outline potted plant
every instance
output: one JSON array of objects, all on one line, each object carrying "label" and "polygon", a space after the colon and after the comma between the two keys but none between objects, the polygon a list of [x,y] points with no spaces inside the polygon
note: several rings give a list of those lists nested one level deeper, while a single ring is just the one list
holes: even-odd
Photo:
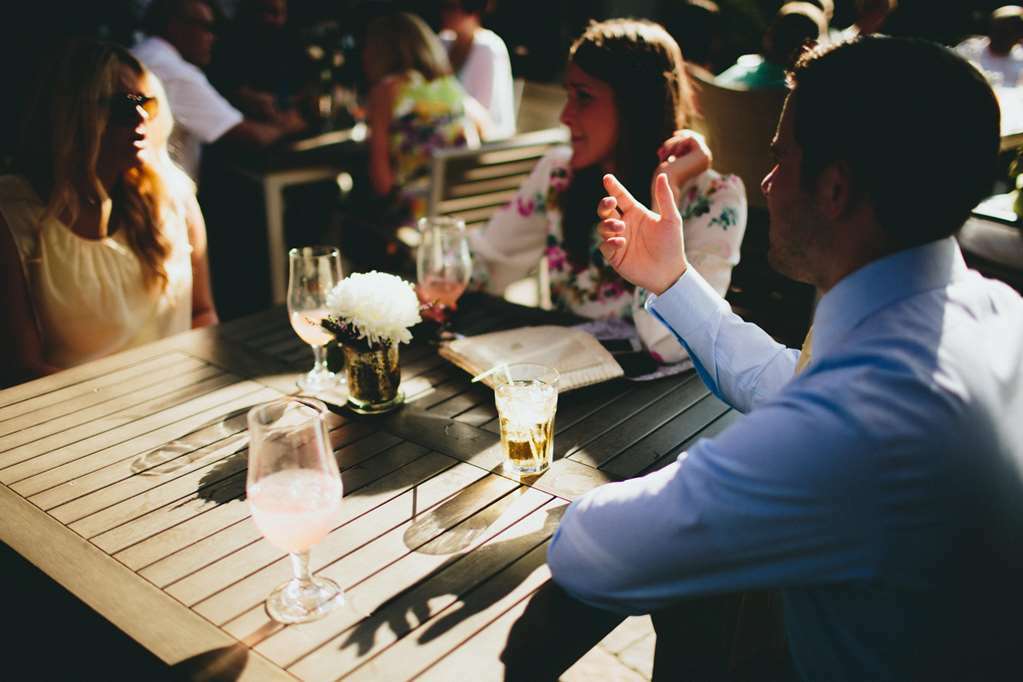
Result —
[{"label": "potted plant", "polygon": [[329,314],[321,323],[334,337],[343,350],[349,395],[348,406],[359,414],[375,414],[391,411],[403,403],[404,396],[400,389],[399,343],[409,343],[412,337],[410,327],[421,321],[419,300],[412,284],[394,275],[373,271],[366,273],[353,273],[334,286],[327,298]]}]

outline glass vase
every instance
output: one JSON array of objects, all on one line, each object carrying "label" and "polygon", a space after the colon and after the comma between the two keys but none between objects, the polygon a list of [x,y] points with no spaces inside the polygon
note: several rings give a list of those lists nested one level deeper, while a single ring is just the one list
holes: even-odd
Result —
[{"label": "glass vase", "polygon": [[391,411],[404,403],[404,395],[400,389],[400,376],[399,355],[397,343],[384,347],[367,349],[347,344],[343,344],[349,396],[348,407],[359,414],[377,414]]}]

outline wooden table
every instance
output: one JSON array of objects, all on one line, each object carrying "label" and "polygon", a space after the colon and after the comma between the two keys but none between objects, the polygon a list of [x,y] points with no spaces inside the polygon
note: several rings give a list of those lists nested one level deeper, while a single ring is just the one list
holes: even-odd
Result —
[{"label": "wooden table", "polygon": [[[312,569],[336,580],[346,588],[347,604],[321,621],[286,628],[269,620],[262,605],[270,590],[291,575],[287,557],[262,539],[244,501],[247,407],[293,391],[296,373],[311,364],[311,352],[294,335],[282,309],[174,337],[0,392],[0,539],[179,673],[210,678],[273,679],[499,679],[503,673],[499,657],[509,631],[535,591],[547,582],[546,547],[568,502],[605,481],[659,468],[698,438],[719,432],[735,418],[691,372],[653,382],[610,382],[561,395],[556,421],[555,462],[550,471],[527,486],[502,474],[493,394],[418,342],[402,348],[402,377],[409,404],[392,415],[367,419],[344,412],[330,416],[330,435],[344,480],[343,523],[312,551]],[[548,321],[552,313],[470,296],[456,325],[467,333]]]}]

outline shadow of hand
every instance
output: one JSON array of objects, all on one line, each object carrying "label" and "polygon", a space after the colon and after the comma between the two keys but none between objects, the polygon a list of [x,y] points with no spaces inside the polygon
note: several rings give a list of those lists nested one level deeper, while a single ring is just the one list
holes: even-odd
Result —
[{"label": "shadow of hand", "polygon": [[198,681],[214,680],[226,681],[239,679],[247,663],[249,648],[240,642],[234,645],[210,650],[184,660],[171,666],[172,678],[177,679],[186,679]]}]

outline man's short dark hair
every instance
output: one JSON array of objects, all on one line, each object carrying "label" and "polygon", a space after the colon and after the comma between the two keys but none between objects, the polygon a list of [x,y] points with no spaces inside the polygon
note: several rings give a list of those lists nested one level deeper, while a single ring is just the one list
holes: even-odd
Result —
[{"label": "man's short dark hair", "polygon": [[812,188],[822,170],[832,163],[845,163],[851,175],[854,196],[872,202],[877,220],[897,247],[907,247],[949,236],[963,224],[972,208],[993,189],[1000,140],[998,104],[990,87],[974,67],[947,48],[927,41],[879,36],[867,36],[847,43],[816,49],[801,56],[790,75],[790,105],[794,126],[794,137],[803,152],[802,176],[805,188]]},{"label": "man's short dark hair", "polygon": [[214,21],[220,23],[223,19],[223,15],[218,3],[213,0],[152,0],[148,6],[142,18],[142,29],[148,35],[164,36],[168,26],[173,19],[182,15],[187,4],[191,2],[198,2],[209,7],[214,16]]},{"label": "man's short dark hair", "polygon": [[463,12],[480,14],[481,16],[487,13],[492,0],[458,0],[461,8]]}]

